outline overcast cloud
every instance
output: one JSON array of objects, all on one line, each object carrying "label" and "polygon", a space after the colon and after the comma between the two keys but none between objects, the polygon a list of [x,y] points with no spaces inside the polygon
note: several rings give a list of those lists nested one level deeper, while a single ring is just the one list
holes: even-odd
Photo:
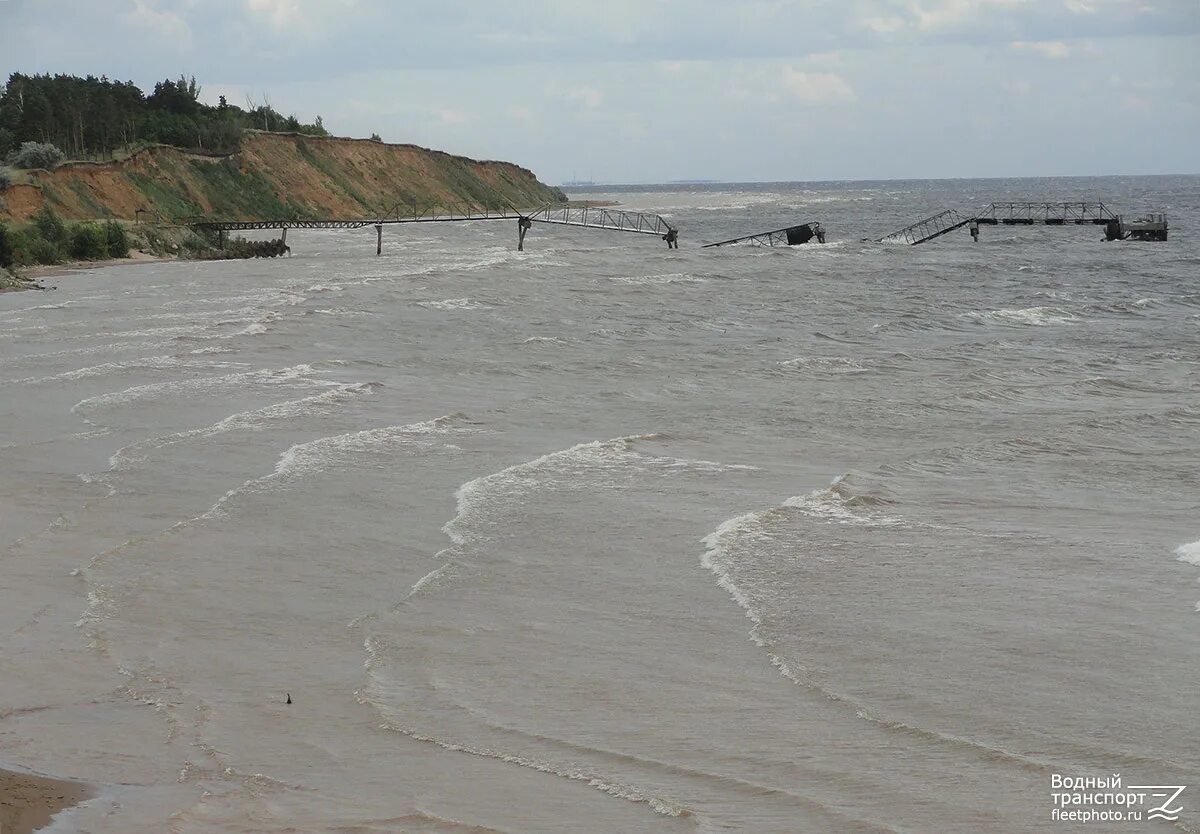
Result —
[{"label": "overcast cloud", "polygon": [[1200,0],[754,0],[536,0],[412,2],[373,0],[0,0],[0,71],[88,73],[135,81],[148,91],[159,78],[195,74],[209,102],[224,94],[235,104],[268,96],[275,109],[309,120],[319,114],[335,133],[417,143],[479,157],[509,159],[529,166],[550,183],[572,178],[645,183],[700,178],[741,181],[1200,172]]}]

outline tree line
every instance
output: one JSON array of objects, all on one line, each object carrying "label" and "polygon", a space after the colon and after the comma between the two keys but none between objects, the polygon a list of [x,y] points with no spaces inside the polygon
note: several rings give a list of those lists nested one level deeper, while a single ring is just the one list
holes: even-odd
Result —
[{"label": "tree line", "polygon": [[270,131],[286,131],[318,136],[329,136],[319,115],[312,124],[303,124],[294,115],[284,116],[274,110],[266,99],[260,104],[247,99],[246,108],[227,103],[223,95],[215,107],[200,101],[201,88],[193,76],[158,82],[149,96],[130,81],[114,81],[104,76],[32,75],[13,73],[0,89],[0,159],[7,156],[26,142],[54,144],[72,158],[105,157],[122,148],[143,143],[160,143],[188,149],[228,152],[236,149],[245,130],[251,128]]}]

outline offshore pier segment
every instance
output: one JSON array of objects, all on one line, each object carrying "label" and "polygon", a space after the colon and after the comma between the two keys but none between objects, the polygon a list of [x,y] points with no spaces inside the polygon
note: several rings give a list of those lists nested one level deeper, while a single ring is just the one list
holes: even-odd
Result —
[{"label": "offshore pier segment", "polygon": [[492,220],[517,220],[518,250],[523,252],[525,239],[534,222],[622,232],[660,237],[671,248],[678,248],[678,230],[658,214],[617,210],[603,207],[546,205],[524,210],[509,206],[481,206],[467,203],[418,206],[408,203],[398,203],[385,213],[373,218],[329,219],[290,219],[246,221],[197,219],[187,223],[195,228],[217,232],[223,248],[224,233],[232,231],[282,229],[284,242],[288,228],[319,229],[354,229],[374,226],[376,233],[376,255],[382,254],[383,226],[388,225],[439,222],[458,222]]},{"label": "offshore pier segment", "polygon": [[1100,202],[1050,202],[1020,201],[1016,202],[993,202],[974,215],[964,215],[952,209],[945,210],[878,239],[878,242],[919,245],[966,226],[973,239],[978,241],[981,225],[1100,225],[1105,227],[1105,240],[1129,239],[1161,241],[1167,240],[1168,224],[1164,214],[1154,214],[1128,222]]}]

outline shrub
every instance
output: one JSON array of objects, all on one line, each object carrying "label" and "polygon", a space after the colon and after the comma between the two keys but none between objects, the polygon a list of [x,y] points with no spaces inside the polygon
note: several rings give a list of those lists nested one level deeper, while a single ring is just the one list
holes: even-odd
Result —
[{"label": "shrub", "polygon": [[105,228],[93,223],[82,223],[74,225],[70,232],[70,253],[73,258],[80,260],[100,260],[108,257],[107,237]]},{"label": "shrub", "polygon": [[129,238],[124,226],[117,222],[109,220],[104,226],[104,230],[106,238],[106,247],[110,258],[125,258],[129,256],[130,244]]},{"label": "shrub", "polygon": [[66,225],[56,213],[48,206],[44,206],[32,217],[32,226],[39,237],[59,247],[64,246],[68,241],[69,234]]},{"label": "shrub", "polygon": [[0,222],[0,268],[8,268],[13,266],[15,258],[12,236],[6,224]]},{"label": "shrub", "polygon": [[65,156],[59,148],[49,143],[23,142],[18,149],[10,153],[7,162],[14,167],[25,169],[40,168],[51,169],[64,162]]},{"label": "shrub", "polygon": [[8,188],[12,183],[12,177],[10,172],[6,169],[0,167],[0,190]]},{"label": "shrub", "polygon": [[64,261],[63,249],[56,243],[47,240],[40,236],[34,228],[28,227],[13,235],[14,263],[21,265],[44,264],[55,264]]}]

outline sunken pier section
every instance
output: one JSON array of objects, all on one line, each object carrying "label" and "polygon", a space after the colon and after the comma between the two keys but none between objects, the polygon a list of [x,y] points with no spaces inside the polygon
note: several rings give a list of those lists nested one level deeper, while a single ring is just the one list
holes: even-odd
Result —
[{"label": "sunken pier section", "polygon": [[742,243],[766,246],[790,246],[804,244],[815,238],[819,243],[825,243],[825,233],[819,222],[810,222],[766,232],[762,232],[708,244],[701,248],[709,248]]},{"label": "sunken pier section", "polygon": [[1102,225],[1105,230],[1105,241],[1129,239],[1166,242],[1168,230],[1166,215],[1159,213],[1128,221],[1113,212],[1102,202],[1052,202],[1018,201],[1014,202],[993,202],[975,215],[964,215],[952,209],[945,210],[883,237],[878,242],[918,245],[965,227],[976,242],[979,238],[981,225],[1041,225],[1054,226],[1077,225]]}]

